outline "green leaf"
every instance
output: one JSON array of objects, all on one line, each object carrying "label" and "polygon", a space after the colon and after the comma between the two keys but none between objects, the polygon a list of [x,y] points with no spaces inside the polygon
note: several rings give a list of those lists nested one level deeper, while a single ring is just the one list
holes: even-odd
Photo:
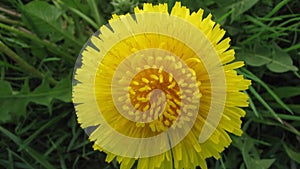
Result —
[{"label": "green leaf", "polygon": [[[278,87],[273,90],[273,92],[277,95],[279,99],[289,98],[293,97],[298,96],[300,95],[300,86],[286,86],[284,87]],[[270,93],[265,92],[267,93],[263,93],[262,96],[264,98],[267,100],[271,100],[272,99],[272,95],[271,97]]]},{"label": "green leaf", "polygon": [[293,160],[299,164],[300,164],[300,152],[297,152],[291,149],[285,144],[283,144],[285,150],[288,156]]},{"label": "green leaf", "polygon": [[59,2],[62,2],[69,7],[77,9],[81,11],[82,13],[87,14],[93,9],[90,9],[90,8],[86,2],[87,1],[77,0],[63,0]]},{"label": "green leaf", "polygon": [[271,51],[267,48],[260,45],[256,45],[254,48],[253,52],[247,52],[239,53],[238,56],[245,60],[246,64],[248,65],[257,67],[262,66],[266,64],[271,62],[272,60],[271,55]]},{"label": "green leaf", "polygon": [[10,122],[13,116],[17,117],[26,115],[26,109],[27,105],[31,102],[38,104],[47,106],[50,110],[52,99],[56,99],[60,100],[64,102],[71,102],[71,81],[68,79],[64,79],[57,84],[54,88],[50,88],[48,81],[44,80],[41,85],[36,88],[33,92],[30,92],[28,82],[25,82],[21,90],[19,91],[13,91],[9,83],[5,81],[0,81],[0,103],[1,101],[0,108],[0,123],[6,122]]},{"label": "green leaf", "polygon": [[234,143],[233,143],[236,147],[240,149],[246,166],[246,168],[253,169],[268,169],[275,161],[275,159],[260,159],[260,150],[255,147],[255,144],[260,143],[262,144],[262,142],[258,140],[256,140],[244,134],[242,137],[244,137],[244,141],[242,141],[239,139],[234,139]]},{"label": "green leaf", "polygon": [[221,8],[229,10],[229,9],[232,10],[231,18],[231,22],[235,21],[240,15],[247,11],[252,7],[259,1],[257,0],[230,0],[232,1],[224,0],[220,1],[217,1],[217,2]]},{"label": "green leaf", "polygon": [[22,11],[23,14],[22,17],[23,20],[30,29],[36,32],[38,36],[44,39],[48,35],[53,41],[57,41],[62,39],[63,37],[59,30],[63,30],[63,27],[62,20],[60,17],[62,14],[62,10],[59,9],[54,6],[47,3],[48,2],[40,1],[33,1],[23,6]]},{"label": "green leaf", "polygon": [[278,95],[277,96],[282,99],[283,98],[289,98],[294,97],[300,95],[300,86],[296,87],[291,86],[287,86],[285,87],[279,87],[275,89],[274,88],[274,92]]},{"label": "green leaf", "polygon": [[43,39],[47,37],[48,37],[54,42],[61,40],[63,38],[65,38],[69,40],[79,47],[83,46],[82,45],[81,43],[74,39],[74,38],[63,26],[63,22],[61,17],[60,17],[63,13],[63,11],[48,3],[43,1],[32,1],[25,5],[21,5],[23,22],[41,38]]},{"label": "green leaf", "polygon": [[274,54],[273,59],[271,63],[267,64],[267,68],[271,71],[275,72],[276,73],[281,73],[289,71],[298,71],[298,69],[297,67],[293,65],[293,62],[290,56],[283,50],[278,46],[276,45],[274,45]]},{"label": "green leaf", "polygon": [[231,16],[231,21],[232,21],[236,20],[239,16],[248,10],[258,2],[258,0],[239,0],[237,1],[235,2],[237,3],[232,4],[231,7],[233,10],[233,12]]},{"label": "green leaf", "polygon": [[269,169],[271,165],[275,162],[275,159],[258,159],[260,160],[251,159],[251,163],[250,164],[247,168],[263,169]]}]

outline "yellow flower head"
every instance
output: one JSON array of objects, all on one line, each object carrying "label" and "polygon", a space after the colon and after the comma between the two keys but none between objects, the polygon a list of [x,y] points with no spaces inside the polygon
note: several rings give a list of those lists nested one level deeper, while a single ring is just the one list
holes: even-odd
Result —
[{"label": "yellow flower head", "polygon": [[187,8],[176,2],[169,15],[167,3],[154,6],[145,3],[142,10],[135,7],[133,15],[114,15],[107,26],[102,26],[98,32],[93,35],[82,51],[80,59],[81,67],[76,69],[73,93],[73,98],[79,122],[89,135],[89,139],[94,142],[94,149],[107,153],[106,161],[111,162],[115,157],[124,169],[130,168],[137,162],[137,169],[174,168],[179,169],[183,168],[187,169],[196,167],[207,168],[205,159],[209,157],[220,158],[219,153],[232,142],[227,132],[237,135],[242,135],[240,118],[246,114],[240,107],[247,107],[248,96],[241,91],[248,88],[250,81],[245,79],[234,70],[243,66],[243,62],[234,62],[234,50],[229,48],[230,38],[223,39],[225,32],[220,26],[211,20],[211,14],[202,20],[203,10],[191,13]]}]

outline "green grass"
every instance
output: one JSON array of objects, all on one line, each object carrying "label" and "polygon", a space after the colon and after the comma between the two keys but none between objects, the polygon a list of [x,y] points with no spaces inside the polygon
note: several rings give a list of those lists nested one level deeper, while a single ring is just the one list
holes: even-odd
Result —
[{"label": "green grass", "polygon": [[[132,11],[133,7],[137,5],[141,6],[143,2],[166,2],[172,5],[175,0],[132,0],[124,4],[116,0],[111,1],[105,0],[47,0],[43,1],[15,0],[1,0],[0,5],[0,134],[0,168],[12,169],[16,168],[31,169],[44,168],[49,169],[60,168],[64,169],[101,168],[109,169],[118,168],[116,161],[108,165],[105,161],[105,154],[93,151],[92,146],[84,132],[77,123],[73,106],[71,102],[71,81],[74,65],[81,48],[89,37],[115,13],[122,14]],[[280,169],[284,168],[297,169],[300,165],[300,76],[299,72],[300,60],[300,2],[295,0],[203,0],[199,1],[189,0],[181,0],[192,12],[202,8],[208,13],[212,13],[215,19],[227,32],[226,36],[232,37],[231,45],[236,51],[236,59],[245,61],[246,67],[238,71],[252,81],[253,85],[246,91],[250,98],[250,103],[243,125],[244,134],[241,138],[233,136],[233,144],[223,152],[221,160],[207,159],[209,167],[219,169],[253,168],[258,169],[269,168]]]}]

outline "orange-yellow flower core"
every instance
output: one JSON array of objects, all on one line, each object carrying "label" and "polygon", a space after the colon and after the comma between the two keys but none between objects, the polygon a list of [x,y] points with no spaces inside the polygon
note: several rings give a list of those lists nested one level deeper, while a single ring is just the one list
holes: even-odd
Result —
[{"label": "orange-yellow flower core", "polygon": [[[158,131],[158,132],[166,130],[170,126],[172,125],[177,118],[180,108],[181,101],[180,96],[180,90],[178,85],[174,79],[172,75],[166,72],[161,69],[155,69],[151,68],[143,71],[137,74],[133,79],[130,84],[129,90],[131,103],[138,110],[145,112],[151,107],[155,108],[150,110],[149,114],[143,113],[141,117],[137,114],[136,119],[141,118],[145,119],[148,118],[148,121],[152,121],[149,125],[152,131]],[[164,99],[164,95],[168,98],[165,106]],[[137,126],[143,126],[144,124],[143,122]],[[164,92],[163,95],[160,91]],[[151,119],[157,119],[153,121]],[[153,102],[153,104],[150,103]]]},{"label": "orange-yellow flower core", "polygon": [[[123,112],[130,116],[130,119],[134,119],[137,127],[149,127],[152,132],[162,132],[166,130],[170,127],[180,126],[184,120],[186,121],[191,113],[186,110],[188,109],[182,109],[182,101],[189,102],[193,101],[187,96],[192,93],[196,86],[188,79],[193,77],[192,71],[183,66],[181,62],[175,62],[174,56],[156,56],[154,57],[147,57],[147,63],[156,62],[164,63],[163,66],[147,64],[142,68],[137,66],[136,70],[140,70],[137,74],[127,71],[126,74],[131,74],[133,77],[128,86],[123,88],[128,91],[129,97],[120,97],[124,102],[133,105],[134,110],[130,109],[127,104],[122,106]],[[172,72],[180,72],[181,77],[179,82],[177,82],[174,76],[166,70],[164,70],[164,65],[166,67],[173,70]],[[121,81],[119,85],[123,85]],[[177,120],[180,115],[182,117]],[[186,91],[184,93],[180,90]]]}]

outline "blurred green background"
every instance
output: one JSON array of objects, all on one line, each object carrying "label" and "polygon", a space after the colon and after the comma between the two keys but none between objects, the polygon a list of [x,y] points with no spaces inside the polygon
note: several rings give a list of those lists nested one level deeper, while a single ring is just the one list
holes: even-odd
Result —
[{"label": "blurred green background", "polygon": [[[172,0],[111,0],[46,0],[42,1],[32,0],[1,0],[0,7],[0,168],[7,169],[59,169],[111,169],[118,168],[117,161],[110,164],[105,163],[105,154],[93,151],[92,146],[84,132],[77,123],[73,106],[71,102],[71,82],[74,65],[80,50],[89,37],[115,13],[120,14],[131,12],[135,6],[141,6],[146,2],[155,3],[167,3],[171,6],[176,2]],[[300,0],[181,0],[182,4],[186,6],[192,11],[196,11],[200,8],[205,9],[205,15],[212,13],[215,21],[220,24],[227,32],[226,36],[232,37],[232,48],[236,49],[236,56],[238,60],[245,60],[246,66],[238,71],[254,83],[247,92],[250,97],[250,107],[246,109],[247,113],[243,125],[244,133],[242,137],[233,137],[233,144],[222,153],[222,158],[218,160],[212,159],[207,160],[209,168],[222,169],[263,169],[267,168],[282,169],[297,169],[300,165],[300,79],[299,71],[300,59]]]}]

